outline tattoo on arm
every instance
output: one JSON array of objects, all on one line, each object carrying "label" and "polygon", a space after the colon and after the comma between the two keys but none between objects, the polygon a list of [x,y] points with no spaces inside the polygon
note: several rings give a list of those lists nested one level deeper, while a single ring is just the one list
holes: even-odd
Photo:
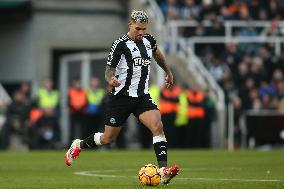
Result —
[{"label": "tattoo on arm", "polygon": [[115,74],[116,68],[111,67],[107,65],[105,71],[105,80],[108,82],[110,82],[111,78],[115,76]]},{"label": "tattoo on arm", "polygon": [[153,56],[159,66],[167,73],[169,72],[169,69],[167,65],[166,66],[165,58],[161,51],[158,49],[154,52]]}]

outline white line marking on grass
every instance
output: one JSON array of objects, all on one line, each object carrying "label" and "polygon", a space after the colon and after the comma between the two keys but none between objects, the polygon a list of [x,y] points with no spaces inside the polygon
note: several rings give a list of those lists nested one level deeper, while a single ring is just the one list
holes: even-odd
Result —
[{"label": "white line marking on grass", "polygon": [[247,182],[282,182],[281,180],[273,179],[269,180],[271,179],[241,179],[225,178],[177,178],[175,179],[188,180],[194,180],[209,181],[232,181]]},{"label": "white line marking on grass", "polygon": [[[274,179],[243,179],[225,178],[194,178],[178,177],[174,179],[185,180],[190,180],[209,181],[228,181],[245,182],[282,182],[282,180]],[[115,175],[103,174],[106,173],[121,172],[121,170],[103,170],[99,171],[81,171],[73,173],[76,175],[100,177],[111,178],[137,178],[137,176],[131,176]],[[135,169],[126,169],[129,171],[133,171]],[[127,170],[122,170],[125,171]]]},{"label": "white line marking on grass", "polygon": [[[112,175],[100,174],[94,173],[97,171],[84,171],[80,172],[75,172],[75,175],[88,176],[102,177],[111,178],[126,178],[133,177],[134,179],[134,176],[126,176],[120,175],[122,176],[116,175]],[[137,178],[136,176],[135,178]]]}]

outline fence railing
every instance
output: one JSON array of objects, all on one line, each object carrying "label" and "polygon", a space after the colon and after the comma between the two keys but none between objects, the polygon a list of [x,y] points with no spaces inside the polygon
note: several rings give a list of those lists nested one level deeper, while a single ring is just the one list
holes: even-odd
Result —
[{"label": "fence railing", "polygon": [[[252,26],[256,28],[266,28],[271,27],[271,21],[237,21],[233,20],[231,21],[225,21],[221,23],[225,29],[225,37],[228,37],[233,36],[233,29],[236,28],[244,28],[250,26]],[[172,21],[168,21],[167,24],[168,28],[170,28],[170,31],[175,31],[172,33],[178,33],[178,31],[180,28],[191,27],[195,27],[201,24],[202,25],[205,27],[212,27],[212,25],[213,25],[211,21],[206,20],[202,22],[183,20],[170,20]],[[284,27],[284,21],[281,21],[277,22],[277,27],[280,27],[278,28],[283,29]]]},{"label": "fence railing", "polygon": [[274,52],[276,56],[279,56],[280,55],[282,51],[281,46],[282,43],[284,43],[284,37],[267,37],[263,36],[247,37],[208,37],[204,36],[206,37],[199,37],[183,38],[184,41],[185,39],[188,43],[189,48],[191,48],[195,53],[196,45],[197,44],[216,44],[225,43],[223,44],[230,43],[237,43],[235,44],[242,43],[268,43],[273,44],[275,45]]},{"label": "fence railing", "polygon": [[[275,52],[277,56],[281,51],[281,43],[283,43],[283,37],[278,36],[274,37],[261,36],[249,37],[237,37],[233,35],[233,28],[244,28],[249,26],[265,28],[271,27],[271,21],[224,21],[223,26],[225,30],[225,35],[223,36],[210,37],[208,36],[196,37],[192,37],[188,38],[189,44],[192,49],[196,43],[226,43],[230,42],[243,43],[274,43],[276,47],[275,48]],[[171,52],[174,53],[177,51],[177,46],[173,44],[177,44],[180,37],[182,37],[180,33],[179,34],[180,29],[188,27],[195,27],[201,24],[206,27],[211,27],[213,22],[206,21],[199,23],[195,21],[173,20],[167,22],[167,26],[169,33],[168,42],[170,42],[172,46],[171,47]],[[284,34],[284,21],[282,21],[277,23],[280,31]]]}]

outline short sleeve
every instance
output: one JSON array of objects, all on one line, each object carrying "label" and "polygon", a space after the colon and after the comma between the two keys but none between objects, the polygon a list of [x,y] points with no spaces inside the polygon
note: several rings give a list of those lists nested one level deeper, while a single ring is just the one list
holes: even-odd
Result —
[{"label": "short sleeve", "polygon": [[146,37],[149,41],[151,45],[153,53],[154,52],[157,50],[157,42],[155,38],[150,34],[147,34]]},{"label": "short sleeve", "polygon": [[107,58],[107,65],[108,65],[112,67],[116,67],[118,64],[121,58],[122,52],[123,54],[122,43],[123,45],[122,41],[118,40],[116,40],[112,45],[110,52]]}]

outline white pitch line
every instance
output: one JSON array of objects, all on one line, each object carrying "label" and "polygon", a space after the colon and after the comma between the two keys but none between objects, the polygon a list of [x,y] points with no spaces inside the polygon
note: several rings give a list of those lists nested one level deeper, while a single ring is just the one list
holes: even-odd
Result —
[{"label": "white pitch line", "polygon": [[281,180],[273,179],[269,180],[271,179],[241,179],[225,178],[177,178],[175,179],[188,180],[195,180],[210,181],[233,181],[248,182],[282,182]]},{"label": "white pitch line", "polygon": [[[282,180],[274,179],[243,179],[225,178],[193,178],[179,177],[175,179],[184,180],[192,180],[209,181],[229,181],[246,182],[282,182]],[[115,172],[120,170],[107,170],[105,171],[82,171],[73,173],[76,175],[87,176],[101,177],[110,178],[137,178],[137,176],[123,176],[103,174],[100,174],[100,172]]]},{"label": "white pitch line", "polygon": [[[103,174],[89,173],[90,172],[94,172],[92,171],[84,171],[82,172],[75,172],[75,175],[88,176],[102,177],[111,178],[127,178],[131,177],[131,178],[133,177],[134,179],[134,176],[126,176],[110,175]],[[135,178],[137,178],[136,176]]]}]

